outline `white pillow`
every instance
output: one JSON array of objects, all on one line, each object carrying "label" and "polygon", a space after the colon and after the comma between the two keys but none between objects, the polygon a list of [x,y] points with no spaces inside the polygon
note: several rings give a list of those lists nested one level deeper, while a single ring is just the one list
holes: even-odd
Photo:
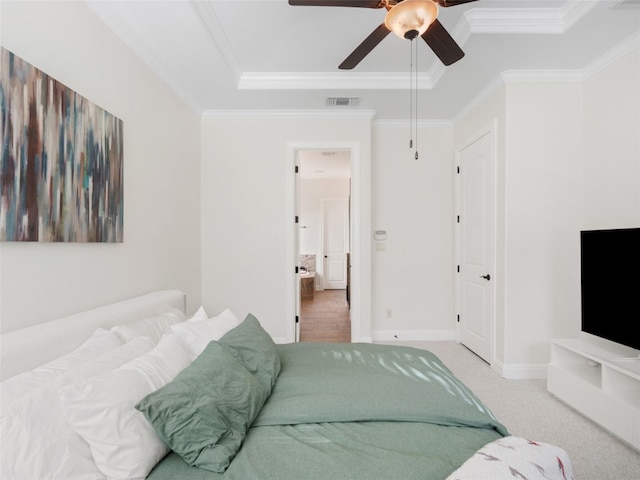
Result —
[{"label": "white pillow", "polygon": [[105,478],[94,462],[89,446],[67,423],[58,394],[60,388],[93,376],[106,373],[148,352],[154,347],[154,343],[146,337],[139,337],[90,361],[81,367],[58,377],[41,388],[37,389],[12,406],[2,420],[1,436],[2,456],[0,478],[7,479],[72,480]]},{"label": "white pillow", "polygon": [[196,312],[191,318],[187,319],[188,322],[192,322],[197,321],[206,320],[209,318],[203,306],[200,306],[198,310]]},{"label": "white pillow", "polygon": [[191,359],[176,336],[168,334],[148,353],[106,374],[81,381],[60,390],[60,396],[65,414],[72,428],[88,443],[97,467],[110,479],[130,479],[145,478],[158,461],[168,453],[169,449],[140,411],[133,406],[145,396],[171,381],[176,375],[190,364]]},{"label": "white pillow", "polygon": [[99,327],[91,337],[75,350],[32,370],[28,371],[7,379],[0,383],[0,397],[2,401],[2,412],[8,409],[18,400],[30,392],[43,386],[57,377],[83,365],[88,361],[110,350],[117,348],[123,344],[122,340],[114,333]]},{"label": "white pillow", "polygon": [[155,317],[144,318],[133,322],[116,326],[110,329],[121,338],[123,342],[127,342],[137,337],[142,336],[149,337],[156,345],[162,336],[169,330],[170,326],[176,323],[186,321],[185,314],[180,310],[176,308],[172,308],[171,310]]},{"label": "white pillow", "polygon": [[200,355],[209,343],[214,340],[218,340],[226,333],[240,324],[239,319],[228,308],[218,316],[205,320],[176,324],[171,327],[171,331],[182,341],[183,345],[193,359]]}]

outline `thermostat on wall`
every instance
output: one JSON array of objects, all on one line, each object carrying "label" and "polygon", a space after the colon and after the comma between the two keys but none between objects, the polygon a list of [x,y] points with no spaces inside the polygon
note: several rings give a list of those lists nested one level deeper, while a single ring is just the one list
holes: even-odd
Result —
[{"label": "thermostat on wall", "polygon": [[376,230],[374,233],[374,239],[377,241],[386,240],[387,236],[387,232],[384,230]]}]

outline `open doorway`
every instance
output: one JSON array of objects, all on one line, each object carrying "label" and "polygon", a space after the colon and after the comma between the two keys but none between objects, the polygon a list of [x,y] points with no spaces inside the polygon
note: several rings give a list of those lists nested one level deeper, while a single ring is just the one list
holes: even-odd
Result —
[{"label": "open doorway", "polygon": [[312,149],[297,151],[298,177],[297,181],[298,249],[300,272],[299,276],[300,288],[298,337],[301,342],[351,342],[350,282],[351,224],[350,206],[351,190],[351,152],[347,149]]}]

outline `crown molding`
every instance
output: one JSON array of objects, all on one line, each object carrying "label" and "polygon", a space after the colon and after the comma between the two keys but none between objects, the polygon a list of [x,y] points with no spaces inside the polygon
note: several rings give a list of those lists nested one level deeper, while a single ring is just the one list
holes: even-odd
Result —
[{"label": "crown molding", "polygon": [[213,8],[211,2],[207,1],[190,0],[190,4],[195,11],[202,22],[211,38],[213,46],[220,52],[236,85],[240,80],[242,73],[240,66],[232,52],[230,43],[224,33],[224,29]]},{"label": "crown molding", "polygon": [[635,51],[640,55],[640,33],[636,33],[610,50],[590,64],[580,70],[549,70],[539,71],[511,70],[503,72],[491,82],[470,101],[453,119],[454,123],[465,117],[483,101],[500,88],[509,83],[544,83],[581,82],[596,74],[624,56]]},{"label": "crown molding", "polygon": [[486,99],[505,85],[505,81],[501,76],[497,76],[488,84],[469,102],[453,117],[453,122],[456,123],[468,115]]},{"label": "crown molding", "polygon": [[632,35],[627,39],[616,46],[600,57],[583,69],[583,78],[586,79],[597,73],[622,57],[632,52],[637,50],[640,56],[640,32],[639,32]]},{"label": "crown molding", "polygon": [[324,110],[205,110],[202,114],[202,120],[211,119],[287,119],[294,118],[299,119],[303,118],[312,119],[333,119],[356,118],[369,120],[373,120],[376,114],[375,110],[342,110],[338,111]]},{"label": "crown molding", "polygon": [[[237,88],[241,90],[298,90],[331,89],[354,89],[367,90],[406,89],[412,77],[407,73],[368,73],[352,72],[348,73],[334,72],[315,72],[311,73],[287,72],[272,73],[268,72],[244,72],[241,77]],[[433,89],[433,83],[428,74],[419,73],[417,77],[418,87],[422,89]]]},{"label": "crown molding", "polygon": [[496,33],[529,34],[533,33],[542,34],[563,34],[592,9],[596,6],[598,2],[581,0],[569,0],[560,8],[522,8],[518,9],[512,8],[502,9],[494,8],[472,9],[464,13],[467,22],[471,33]]},{"label": "crown molding", "polygon": [[543,70],[539,71],[523,70],[509,70],[501,73],[501,77],[504,83],[519,83],[532,82],[536,83],[553,82],[557,83],[562,82],[580,82],[585,80],[597,73],[624,56],[636,50],[640,49],[640,33],[636,33],[608,51],[590,64],[579,70]]},{"label": "crown molding", "polygon": [[583,80],[584,76],[581,70],[506,70],[499,75],[505,84],[510,83],[564,83],[579,82]]}]

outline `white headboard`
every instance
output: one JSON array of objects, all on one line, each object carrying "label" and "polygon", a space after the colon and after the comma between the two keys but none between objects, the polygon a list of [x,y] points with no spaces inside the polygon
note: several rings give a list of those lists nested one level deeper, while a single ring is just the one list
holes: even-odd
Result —
[{"label": "white headboard", "polygon": [[161,290],[46,322],[5,333],[0,336],[0,380],[5,379],[36,367],[76,349],[100,327],[107,329],[119,324],[129,323],[136,320],[161,314],[172,308],[177,308],[184,312],[186,311],[186,294],[178,290]]}]

